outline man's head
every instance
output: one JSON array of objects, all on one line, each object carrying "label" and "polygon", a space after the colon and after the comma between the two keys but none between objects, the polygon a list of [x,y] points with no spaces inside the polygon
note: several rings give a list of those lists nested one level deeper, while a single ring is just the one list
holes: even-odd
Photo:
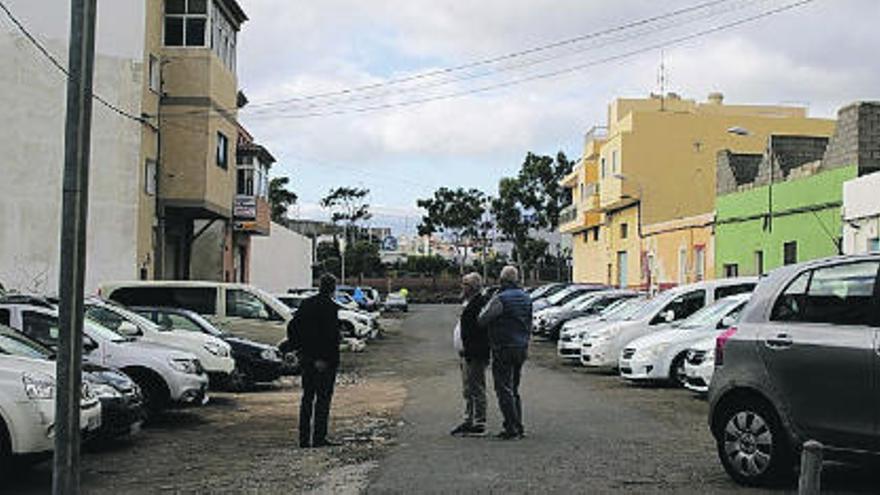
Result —
[{"label": "man's head", "polygon": [[335,292],[336,288],[336,278],[332,274],[326,273],[320,277],[319,290],[322,295],[332,296]]},{"label": "man's head", "polygon": [[482,277],[477,272],[472,272],[465,275],[462,279],[463,298],[469,299],[471,298],[480,292],[482,288]]},{"label": "man's head", "polygon": [[506,265],[500,272],[499,281],[502,286],[513,286],[517,285],[519,277],[518,271],[516,267],[510,265]]}]

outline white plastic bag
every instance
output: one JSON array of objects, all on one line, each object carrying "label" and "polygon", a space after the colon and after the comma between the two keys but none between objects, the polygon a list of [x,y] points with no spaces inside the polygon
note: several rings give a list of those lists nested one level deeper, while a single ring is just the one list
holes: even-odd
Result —
[{"label": "white plastic bag", "polygon": [[453,343],[455,350],[459,353],[463,352],[464,348],[463,347],[463,343],[461,337],[461,326],[459,321],[454,328],[453,337]]}]

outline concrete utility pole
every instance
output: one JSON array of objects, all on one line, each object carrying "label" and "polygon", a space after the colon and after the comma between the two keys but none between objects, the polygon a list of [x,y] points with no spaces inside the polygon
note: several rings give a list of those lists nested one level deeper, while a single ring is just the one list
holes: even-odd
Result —
[{"label": "concrete utility pole", "polygon": [[80,490],[80,413],[83,324],[83,304],[88,206],[88,178],[92,109],[92,89],[94,65],[96,13],[97,0],[71,0],[71,21],[69,45],[65,147],[59,293],[59,317],[60,329],[56,377],[55,449],[53,467],[53,495],[77,495]]}]

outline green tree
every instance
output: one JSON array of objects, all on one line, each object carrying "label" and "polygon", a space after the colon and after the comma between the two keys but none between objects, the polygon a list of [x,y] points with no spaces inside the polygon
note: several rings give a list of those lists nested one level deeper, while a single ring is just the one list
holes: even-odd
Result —
[{"label": "green tree", "polygon": [[338,243],[333,241],[321,241],[316,248],[316,257],[319,275],[321,273],[331,273],[338,276],[340,275],[341,261],[341,257]]},{"label": "green tree", "polygon": [[560,150],[555,158],[548,156],[541,156],[528,152],[517,177],[521,188],[521,199],[524,205],[534,212],[536,224],[540,227],[552,230],[558,227],[560,213],[562,209],[570,203],[570,196],[565,189],[558,183],[573,170],[575,162],[568,160],[565,154]]},{"label": "green tree", "polygon": [[298,196],[286,187],[290,181],[289,177],[275,177],[270,180],[269,187],[269,200],[271,207],[271,217],[274,222],[279,223],[283,223],[287,218],[288,209],[297,202]]},{"label": "green tree", "polygon": [[365,188],[345,187],[339,187],[330,190],[320,203],[323,208],[330,210],[331,214],[331,219],[334,224],[341,222],[347,227],[346,241],[352,234],[356,234],[358,222],[369,220],[372,216],[369,210],[369,205],[366,201],[366,198],[369,194],[370,190]]},{"label": "green tree", "polygon": [[368,241],[357,241],[345,250],[346,265],[352,273],[357,273],[361,280],[365,275],[370,276],[380,275],[382,270],[380,255],[377,245]]},{"label": "green tree", "polygon": [[467,260],[468,249],[474,245],[474,241],[479,237],[481,222],[486,212],[486,196],[483,192],[473,188],[467,190],[463,188],[451,189],[442,186],[431,198],[417,200],[417,206],[425,210],[426,214],[422,218],[418,228],[419,235],[430,235],[436,233],[442,233],[450,236],[457,252],[461,255],[459,266],[462,273]]}]

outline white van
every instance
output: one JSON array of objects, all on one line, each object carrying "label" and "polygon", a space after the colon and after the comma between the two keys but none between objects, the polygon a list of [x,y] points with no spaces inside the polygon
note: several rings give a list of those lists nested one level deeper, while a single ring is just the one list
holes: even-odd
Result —
[{"label": "white van", "polygon": [[255,287],[245,284],[202,281],[131,281],[100,284],[99,296],[130,307],[166,307],[187,309],[203,315],[223,331],[258,342],[275,346],[285,339],[287,324],[292,316],[291,311],[273,296]]}]

